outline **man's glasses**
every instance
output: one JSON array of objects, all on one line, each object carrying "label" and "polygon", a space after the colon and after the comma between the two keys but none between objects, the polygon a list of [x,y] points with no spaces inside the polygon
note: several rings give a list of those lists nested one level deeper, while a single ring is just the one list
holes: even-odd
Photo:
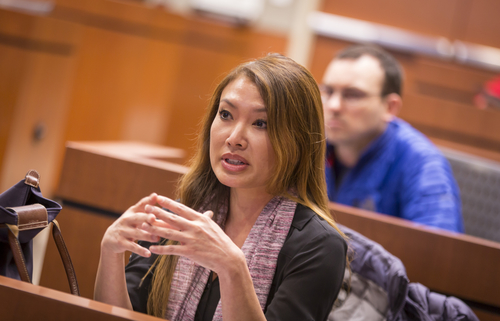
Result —
[{"label": "man's glasses", "polygon": [[[358,89],[352,88],[347,88],[339,92],[342,103],[349,107],[353,106],[353,107],[358,105],[365,99],[376,95],[367,93]],[[323,102],[324,103],[330,99],[335,94],[335,90],[330,86],[322,84],[319,87],[320,92]]]}]

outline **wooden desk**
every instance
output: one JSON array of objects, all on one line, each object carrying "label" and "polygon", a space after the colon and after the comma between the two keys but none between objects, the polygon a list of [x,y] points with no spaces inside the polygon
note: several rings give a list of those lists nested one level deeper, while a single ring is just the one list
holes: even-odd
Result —
[{"label": "wooden desk", "polygon": [[500,243],[490,241],[470,236],[437,229],[432,229],[413,222],[334,203],[330,203],[330,210],[336,221],[362,234],[378,243],[395,256],[401,259],[406,268],[410,282],[418,282],[428,287],[433,291],[454,296],[467,301],[481,320],[500,320],[500,273],[498,273],[500,266]]},{"label": "wooden desk", "polygon": [[[62,200],[63,209],[57,218],[61,226],[63,235],[74,265],[82,297],[93,298],[94,284],[98,266],[101,240],[106,230],[119,215],[142,198],[154,192],[173,198],[175,197],[175,186],[180,176],[187,171],[187,167],[183,166],[185,154],[182,150],[144,143],[130,142],[69,142],[67,146],[61,178],[56,195]],[[40,281],[40,285],[69,293],[69,287],[65,278],[60,276],[65,274],[55,245],[49,240]]]},{"label": "wooden desk", "polygon": [[155,317],[91,300],[54,290],[1,276],[0,277],[0,313],[2,321],[36,320],[67,321],[65,320],[80,321],[119,321],[124,320],[153,321],[161,319]]},{"label": "wooden desk", "polygon": [[[122,143],[68,143],[63,171],[57,195],[63,199],[63,210],[58,218],[75,266],[82,296],[92,297],[99,256],[100,242],[105,231],[118,215],[149,193],[156,192],[171,197],[175,196],[175,185],[179,177],[188,169],[184,166],[166,160],[180,160],[180,150],[143,144]],[[402,260],[406,268],[411,282],[420,282],[434,291],[467,300],[475,304],[471,306],[481,320],[500,320],[500,275],[498,271],[500,264],[500,244],[470,236],[432,229],[407,221],[379,214],[331,203],[330,208],[335,219],[340,223],[379,243],[390,252]],[[59,276],[64,275],[55,247],[50,241],[40,284],[55,289],[70,291],[65,279]]]},{"label": "wooden desk", "polygon": [[181,175],[187,171],[187,167],[181,165],[185,160],[185,152],[179,149],[160,146],[151,144],[134,142],[69,142],[66,147],[66,153],[61,178],[56,196],[67,202],[93,207],[111,212],[119,215],[142,198],[154,192],[171,197],[175,197],[175,190],[177,181]]}]

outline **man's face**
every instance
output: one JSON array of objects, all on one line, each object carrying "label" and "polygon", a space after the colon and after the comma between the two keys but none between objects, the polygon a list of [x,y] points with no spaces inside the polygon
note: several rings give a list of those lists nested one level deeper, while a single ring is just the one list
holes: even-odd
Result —
[{"label": "man's face", "polygon": [[325,117],[325,126],[327,141],[334,146],[345,145],[352,145],[362,147],[367,145],[385,130],[387,122],[391,117],[388,108],[386,99],[382,98],[381,93],[384,77],[384,73],[378,60],[371,56],[365,55],[357,59],[336,59],[331,62],[326,71],[323,79],[323,83],[320,87]]}]

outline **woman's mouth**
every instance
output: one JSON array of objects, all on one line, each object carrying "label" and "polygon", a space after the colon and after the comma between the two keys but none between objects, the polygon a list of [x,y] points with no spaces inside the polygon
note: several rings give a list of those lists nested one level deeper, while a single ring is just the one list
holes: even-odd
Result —
[{"label": "woman's mouth", "polygon": [[240,156],[235,154],[231,154],[227,153],[221,157],[221,163],[223,168],[228,171],[232,172],[236,172],[245,170],[249,165],[249,163],[247,163],[246,159]]},{"label": "woman's mouth", "polygon": [[234,165],[248,165],[243,162],[238,160],[226,158],[224,160],[228,163]]}]

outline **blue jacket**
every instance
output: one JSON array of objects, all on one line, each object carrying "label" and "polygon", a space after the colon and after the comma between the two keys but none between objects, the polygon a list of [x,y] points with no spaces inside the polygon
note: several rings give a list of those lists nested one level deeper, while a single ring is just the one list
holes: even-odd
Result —
[{"label": "blue jacket", "polygon": [[479,321],[473,311],[461,300],[451,296],[447,296],[431,291],[422,284],[409,282],[403,263],[377,243],[346,227],[338,224],[339,229],[348,237],[349,243],[350,271],[347,271],[343,281],[350,282],[350,290],[346,291],[344,286],[329,316],[328,321],[382,320],[393,321],[421,320],[426,321]]},{"label": "blue jacket", "polygon": [[422,134],[401,119],[396,119],[389,123],[385,132],[371,143],[361,156],[354,168],[348,170],[344,175],[337,191],[335,184],[335,168],[334,150],[333,146],[328,146],[328,159],[326,167],[326,176],[329,200],[336,202],[402,218],[426,225],[457,232],[464,232],[459,191],[448,162],[439,150]]}]

